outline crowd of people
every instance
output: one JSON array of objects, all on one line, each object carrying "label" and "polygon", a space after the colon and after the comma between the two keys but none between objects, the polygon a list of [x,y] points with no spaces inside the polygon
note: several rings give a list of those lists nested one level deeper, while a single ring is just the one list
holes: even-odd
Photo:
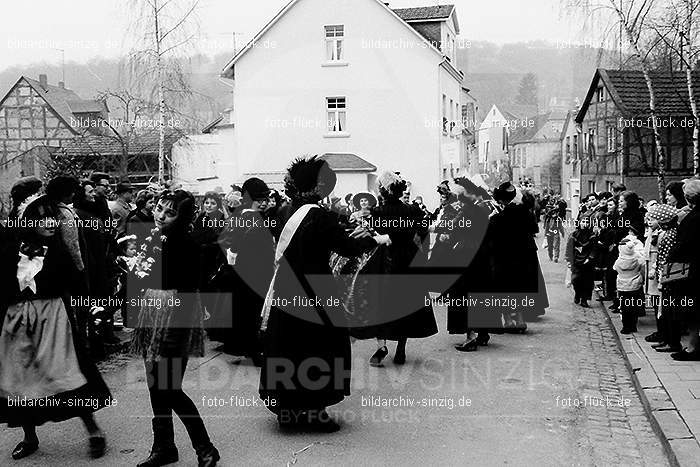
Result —
[{"label": "crowd of people", "polygon": [[610,311],[621,315],[623,325],[622,334],[637,333],[638,318],[651,311],[656,318],[657,330],[645,338],[659,352],[669,353],[673,359],[681,361],[699,361],[700,357],[697,316],[699,299],[697,290],[700,253],[698,239],[700,235],[700,179],[690,179],[683,182],[672,182],[667,185],[664,201],[652,200],[644,204],[638,195],[621,184],[615,184],[613,192],[593,193],[587,195],[567,244],[566,259],[570,269],[570,278],[575,294],[575,303],[588,308],[596,281],[600,282],[600,301],[611,301]]},{"label": "crowd of people", "polygon": [[[297,158],[288,169],[283,193],[270,188],[263,180],[252,178],[225,195],[211,191],[198,198],[183,189],[151,187],[138,191],[127,181],[118,182],[113,194],[109,176],[98,173],[83,181],[62,175],[45,184],[34,178],[21,179],[12,187],[13,211],[1,229],[0,280],[5,286],[0,293],[0,422],[24,429],[24,438],[11,455],[18,460],[39,449],[35,426],[80,417],[88,430],[91,457],[102,457],[106,448],[105,437],[91,414],[109,404],[110,393],[94,364],[120,327],[130,331],[130,351],[142,358],[152,410],[153,446],[141,466],[165,465],[179,459],[174,439],[173,411],[184,423],[201,466],[215,466],[220,458],[195,404],[181,387],[189,358],[204,356],[205,340],[221,342],[224,353],[250,358],[260,369],[259,396],[277,417],[280,429],[331,432],[340,428],[325,410],[350,394],[351,342],[357,339],[377,341],[376,352],[367,356],[369,365],[382,368],[389,353],[388,342],[397,342],[391,362],[401,366],[411,358],[408,339],[424,339],[438,334],[435,309],[446,307],[448,332],[464,338],[454,349],[468,353],[487,346],[492,334],[526,333],[528,322],[543,316],[549,303],[536,245],[540,210],[549,220],[551,207],[562,211],[554,196],[551,203],[507,181],[491,192],[464,177],[439,184],[440,205],[431,212],[418,195],[412,202],[408,184],[397,172],[386,172],[378,178],[378,190],[333,198],[337,177],[323,159]],[[16,397],[37,400],[95,399],[102,402],[91,406],[45,410],[47,404],[16,407],[11,401]],[[559,225],[551,220],[544,223],[552,254],[558,254]]]}]

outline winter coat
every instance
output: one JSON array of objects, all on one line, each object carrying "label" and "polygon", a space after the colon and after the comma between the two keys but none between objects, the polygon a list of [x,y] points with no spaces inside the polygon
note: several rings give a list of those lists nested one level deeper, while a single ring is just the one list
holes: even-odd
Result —
[{"label": "winter coat", "polygon": [[617,273],[617,290],[621,292],[632,292],[641,290],[644,282],[643,275],[644,265],[645,261],[643,257],[639,252],[635,252],[631,257],[621,255],[614,264],[614,268]]}]

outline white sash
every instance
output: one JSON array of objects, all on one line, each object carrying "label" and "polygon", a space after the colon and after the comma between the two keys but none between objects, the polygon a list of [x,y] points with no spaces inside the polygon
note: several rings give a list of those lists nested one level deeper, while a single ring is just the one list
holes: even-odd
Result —
[{"label": "white sash", "polygon": [[261,331],[266,331],[269,317],[274,297],[274,287],[281,260],[293,237],[308,213],[314,208],[320,208],[315,204],[306,204],[294,213],[286,223],[280,236],[276,249],[274,271],[272,279],[266,295],[262,311]]}]

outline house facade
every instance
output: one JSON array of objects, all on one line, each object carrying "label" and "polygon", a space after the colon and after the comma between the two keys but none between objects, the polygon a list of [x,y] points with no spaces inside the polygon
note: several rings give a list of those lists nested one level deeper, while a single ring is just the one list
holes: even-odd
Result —
[{"label": "house facade", "polygon": [[[222,75],[233,82],[233,107],[229,123],[235,125],[234,153],[225,155],[236,159],[239,181],[252,176],[280,181],[293,158],[304,155],[352,155],[355,162],[347,170],[336,188],[335,196],[370,189],[378,173],[385,170],[398,171],[411,183],[412,195],[422,195],[431,203],[437,203],[436,185],[460,165],[462,154],[461,101],[463,75],[455,67],[455,40],[460,31],[455,9],[452,5],[394,10],[379,0],[293,0],[241,51],[224,68]],[[367,167],[377,167],[374,173],[367,172]]]},{"label": "house facade", "polygon": [[509,148],[513,173],[513,180],[530,185],[537,189],[553,189],[558,191],[561,185],[561,136],[566,117],[560,113],[555,111],[525,119],[530,123],[512,131]]},{"label": "house facade", "polygon": [[[621,182],[647,200],[659,198],[657,182],[658,172],[658,161],[649,110],[649,93],[642,71],[598,69],[594,77],[589,91],[575,120],[579,126],[583,141],[580,163],[582,193],[610,191],[614,182]],[[660,128],[665,161],[666,181],[683,179],[693,174],[693,161],[692,138],[693,120],[690,108],[685,73],[652,73],[651,78],[657,102],[656,112]],[[700,77],[697,72],[696,82]]]},{"label": "house facade", "polygon": [[567,115],[562,132],[561,145],[561,168],[562,166],[560,192],[563,198],[567,203],[567,210],[571,219],[577,219],[579,211],[582,193],[581,192],[581,137],[580,128],[576,123],[574,119],[578,111],[570,111]]},{"label": "house facade", "polygon": [[491,185],[496,185],[499,181],[513,178],[510,149],[511,134],[524,128],[528,128],[535,124],[530,116],[538,114],[535,106],[529,106],[494,104],[479,125],[478,134],[478,158],[481,172],[489,181]]},{"label": "house facade", "polygon": [[7,200],[11,186],[17,178],[32,175],[39,175],[38,163],[31,157],[32,148],[42,146],[57,148],[81,134],[100,134],[101,127],[93,123],[107,117],[108,110],[105,102],[83,99],[60,82],[56,85],[48,84],[47,75],[41,74],[38,81],[22,75],[0,101],[0,198]]}]

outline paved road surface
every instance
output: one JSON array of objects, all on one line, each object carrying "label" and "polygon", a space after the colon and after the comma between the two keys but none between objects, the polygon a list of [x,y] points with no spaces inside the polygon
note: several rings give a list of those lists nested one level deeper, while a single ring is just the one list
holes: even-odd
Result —
[{"label": "paved road surface", "polygon": [[[277,431],[274,417],[263,407],[231,407],[231,396],[256,399],[258,370],[246,361],[234,363],[234,358],[212,351],[206,358],[191,362],[187,377],[188,391],[200,408],[214,441],[222,453],[222,465],[300,466],[311,465],[480,465],[556,466],[577,465],[668,465],[634,389],[606,319],[599,310],[583,310],[573,306],[569,291],[563,287],[564,267],[542,259],[552,307],[541,321],[531,324],[528,335],[493,336],[489,347],[472,354],[460,354],[452,349],[460,337],[445,334],[445,310],[437,311],[442,333],[428,340],[408,342],[408,363],[403,367],[394,367],[389,358],[385,368],[371,368],[365,363],[375,348],[371,341],[354,344],[353,396],[332,409],[343,423],[343,429],[335,435],[282,434]],[[103,460],[87,460],[83,428],[77,420],[39,428],[41,443],[40,451],[28,459],[13,464],[9,453],[22,436],[20,431],[0,429],[0,465],[105,466],[132,466],[146,455],[151,443],[150,410],[140,362],[122,356],[105,366],[105,374],[119,405],[99,412],[98,417],[109,438],[110,450]],[[382,408],[366,406],[368,396],[414,400],[414,407]],[[182,465],[197,465],[181,423],[175,423]]]}]

